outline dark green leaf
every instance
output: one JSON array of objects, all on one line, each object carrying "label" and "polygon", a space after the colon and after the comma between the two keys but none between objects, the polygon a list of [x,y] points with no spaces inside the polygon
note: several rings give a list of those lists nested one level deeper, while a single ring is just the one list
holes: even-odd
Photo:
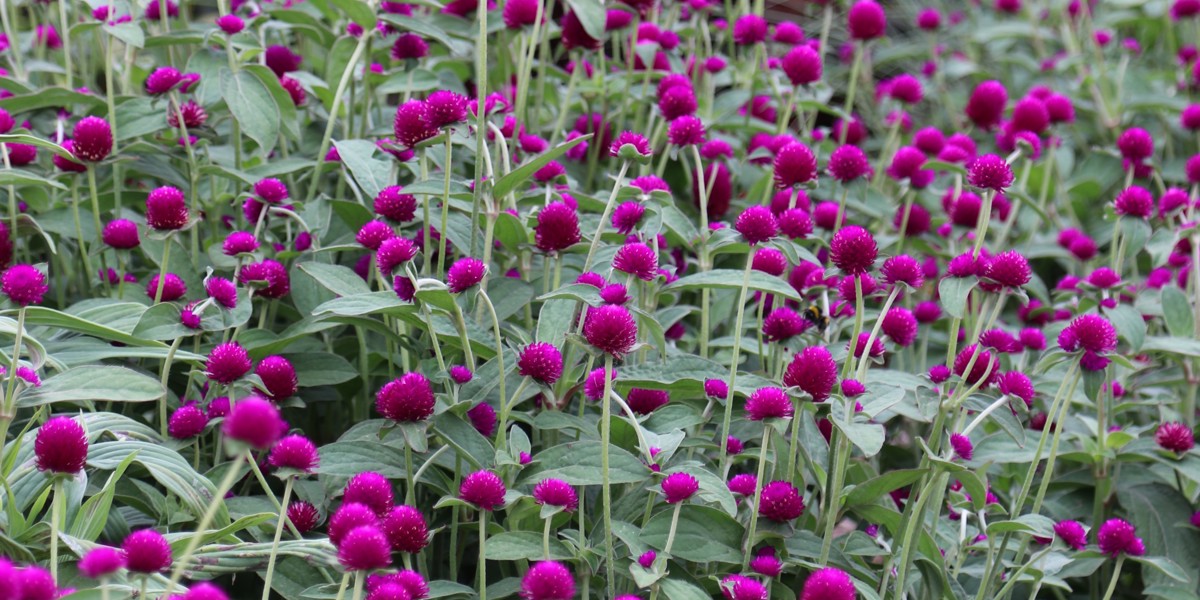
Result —
[{"label": "dark green leaf", "polygon": [[41,386],[28,389],[18,396],[18,407],[30,407],[61,402],[88,402],[97,401],[120,402],[149,402],[161,398],[165,392],[161,384],[153,378],[124,367],[100,365],[86,365],[70,369],[44,380]]},{"label": "dark green leaf", "polygon": [[266,87],[257,77],[248,71],[242,70],[236,73],[225,69],[220,72],[221,95],[246,136],[255,141],[264,153],[269,153],[274,147],[280,131],[280,113],[273,97]]},{"label": "dark green leaf", "polygon": [[591,138],[591,134],[587,134],[568,141],[564,142],[539,155],[528,160],[516,169],[496,180],[492,192],[495,197],[502,198],[533,176],[536,171],[565,153],[570,148]]}]

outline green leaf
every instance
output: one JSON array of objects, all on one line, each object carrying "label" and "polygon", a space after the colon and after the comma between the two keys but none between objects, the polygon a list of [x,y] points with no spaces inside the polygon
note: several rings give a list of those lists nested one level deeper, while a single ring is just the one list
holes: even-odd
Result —
[{"label": "green leaf", "polygon": [[1115,307],[1104,309],[1105,315],[1111,320],[1119,335],[1127,341],[1134,352],[1140,351],[1145,340],[1147,325],[1140,312],[1130,305],[1123,304]]},{"label": "green leaf", "polygon": [[[103,108],[105,101],[102,96],[85,94],[59,87],[48,87],[26,94],[16,95],[0,100],[0,107],[14,114],[35,111],[48,108],[70,108],[73,112],[86,113]],[[19,143],[32,143],[19,140],[6,140],[0,139],[0,141],[15,141]],[[75,111],[73,107],[81,107],[82,111]]]},{"label": "green leaf", "polygon": [[[683,277],[662,288],[662,292],[697,290],[706,288],[711,289],[729,289],[740,290],[744,272],[734,269],[716,269]],[[759,271],[751,271],[749,279],[748,289],[761,291],[781,296],[787,299],[798,301],[802,300],[798,293],[786,281]]]},{"label": "green leaf", "polygon": [[[496,453],[491,443],[469,423],[451,413],[443,413],[435,418],[433,430],[445,440],[447,444],[453,447],[457,454],[477,468],[481,468],[492,463]],[[478,372],[476,378],[480,377]]]},{"label": "green leaf", "polygon": [[[142,339],[115,328],[74,315],[41,306],[28,306],[26,310],[26,325],[42,325],[76,332],[114,342],[118,342],[133,346],[166,348],[166,344],[156,341]],[[132,303],[114,303],[103,306],[105,311],[115,311],[120,307],[130,306],[136,308],[138,317],[146,308],[142,305]]]},{"label": "green leaf", "polygon": [[1120,505],[1128,512],[1129,519],[1144,542],[1147,555],[1164,557],[1173,561],[1187,574],[1188,582],[1184,586],[1163,571],[1143,569],[1143,579],[1147,585],[1162,585],[1183,588],[1194,592],[1200,579],[1200,538],[1178,528],[1180,524],[1187,523],[1193,511],[1190,502],[1172,486],[1160,483],[1148,474],[1144,476],[1122,477],[1116,491]]},{"label": "green leaf", "polygon": [[[0,143],[11,142],[32,145],[49,150],[60,156],[71,158],[73,155],[61,146],[52,142],[27,134],[5,134],[0,136]],[[4,100],[0,100],[0,108],[4,108],[3,103],[6,100],[12,100],[11,96],[10,98]]]},{"label": "green leaf", "polygon": [[29,185],[44,186],[56,189],[63,190],[68,189],[62,183],[49,179],[28,171],[13,169],[0,169],[0,185],[5,186],[20,186]]},{"label": "green leaf", "polygon": [[345,266],[311,262],[300,263],[299,268],[312,277],[321,285],[338,296],[351,296],[372,293],[369,285],[351,269]]},{"label": "green leaf", "polygon": [[[155,480],[180,500],[197,519],[205,512],[216,491],[216,486],[208,479],[195,471],[187,461],[175,451],[157,444],[131,440],[123,440],[114,442],[104,442],[90,445],[87,463],[96,468],[114,470],[132,453],[137,453],[135,462],[146,469]],[[227,510],[222,502],[218,507],[217,520],[213,523],[222,527],[230,521]]]},{"label": "green leaf", "polygon": [[939,296],[948,314],[956,318],[963,318],[968,296],[978,281],[974,278],[962,278],[948,277],[942,279],[939,285]]},{"label": "green leaf", "polygon": [[[282,86],[280,79],[268,68],[263,65],[243,65],[242,68],[256,76],[274,99],[274,103],[279,112],[281,127],[285,135],[294,140],[300,140],[300,127],[297,117],[297,108],[290,95]],[[286,160],[274,159],[267,166],[273,164],[277,168],[284,168],[288,162],[295,164],[300,160],[293,157]],[[313,164],[304,160],[301,164]]]},{"label": "green leaf", "polygon": [[1194,336],[1194,318],[1191,305],[1185,292],[1173,285],[1162,287],[1161,299],[1164,319],[1168,330],[1172,336],[1184,338]]},{"label": "green leaf", "polygon": [[890,492],[919,480],[929,469],[902,469],[900,470],[893,470],[878,476],[847,490],[844,494],[845,502],[847,506],[862,504],[873,504],[880,498]]},{"label": "green leaf", "polygon": [[[564,444],[541,451],[537,456],[537,461],[522,474],[522,480],[527,482],[538,481],[545,478],[559,478],[571,485],[599,485],[603,483],[601,468],[601,441],[584,441]],[[620,447],[610,445],[609,480],[611,484],[636,483],[646,480],[650,470],[638,459]]]},{"label": "green leaf", "polygon": [[364,471],[374,471],[392,479],[406,479],[403,452],[388,445],[382,444],[377,441],[355,441],[353,442],[336,442],[319,447],[320,465],[316,472],[328,475],[350,477]]},{"label": "green leaf", "polygon": [[324,352],[308,352],[310,353],[288,354],[284,355],[293,365],[297,373],[298,385],[302,387],[311,387],[323,385],[334,385],[348,381],[357,377],[357,373],[353,365],[345,358],[340,355]]},{"label": "green leaf", "polygon": [[117,38],[127,45],[139,48],[143,48],[145,44],[145,36],[138,21],[130,21],[113,25],[107,24],[103,25],[104,31]]},{"label": "green leaf", "polygon": [[711,596],[701,588],[692,583],[668,578],[660,580],[659,584],[661,592],[667,600],[710,600]]},{"label": "green leaf", "polygon": [[357,24],[362,26],[364,30],[370,30],[375,28],[377,21],[376,16],[370,5],[360,0],[329,0],[336,6],[346,13],[349,18]]},{"label": "green leaf", "polygon": [[560,299],[545,301],[538,314],[536,336],[537,341],[550,343],[558,347],[562,346],[572,325],[572,318],[576,309],[577,304],[574,300]]},{"label": "green leaf", "polygon": [[835,416],[832,420],[834,425],[857,447],[868,457],[875,456],[882,448],[885,437],[885,432],[882,424],[854,422],[848,423]]},{"label": "green leaf", "polygon": [[123,141],[162,131],[167,128],[166,111],[161,106],[157,107],[151,98],[143,97],[133,97],[125,100],[116,106],[117,126],[114,130],[116,141]]},{"label": "green leaf", "polygon": [[274,148],[280,130],[280,113],[274,99],[263,83],[253,74],[244,70],[235,73],[223,68],[220,73],[221,96],[240,125],[244,134],[256,142],[265,155]]},{"label": "green leaf", "polygon": [[[541,532],[525,531],[510,531],[488,537],[485,549],[485,557],[489,560],[509,561],[514,560],[541,560],[545,559]],[[562,542],[552,537],[550,541],[550,560],[568,560],[574,557],[566,545]]]},{"label": "green leaf", "polygon": [[157,400],[167,393],[158,380],[124,367],[100,365],[87,365],[73,368],[43,380],[42,386],[28,389],[18,397],[18,407],[32,407],[61,402],[84,402],[97,401],[120,402],[147,402]]},{"label": "green leaf", "polygon": [[128,467],[136,458],[136,453],[132,453],[124,459],[110,475],[100,492],[88,499],[80,508],[68,532],[70,535],[94,542],[102,532],[107,522],[117,484]]},{"label": "green leaf", "polygon": [[[738,564],[742,563],[742,544],[745,533],[743,526],[724,512],[713,508],[691,504],[681,506],[675,539],[671,549],[672,556],[688,561],[705,562],[720,562]],[[640,537],[643,542],[661,551],[665,548],[674,509],[661,511],[653,517],[643,530]]]},{"label": "green leaf", "polygon": [[568,4],[575,13],[588,35],[597,40],[604,40],[606,36],[606,14],[604,3],[593,0],[568,0]]},{"label": "green leaf", "polygon": [[497,199],[505,196],[527,180],[538,170],[550,162],[556,159],[574,146],[591,138],[593,134],[587,134],[568,141],[564,142],[529,160],[513,171],[499,178],[493,186],[493,194]]},{"label": "green leaf", "polygon": [[313,316],[320,316],[328,314],[343,316],[356,316],[381,313],[391,315],[403,313],[414,313],[418,311],[416,305],[401,301],[393,291],[381,291],[362,294],[356,294],[332,299],[317,306],[313,311]]},{"label": "green leaf", "polygon": [[1168,577],[1176,581],[1183,583],[1188,583],[1190,578],[1187,572],[1177,564],[1168,558],[1155,556],[1147,557],[1139,557],[1129,556],[1130,559],[1141,564],[1151,566]]},{"label": "green leaf", "polygon": [[454,45],[445,30],[425,19],[419,19],[398,14],[383,14],[382,19],[401,30],[408,31],[418,34],[426,38],[432,38],[450,49]]},{"label": "green leaf", "polygon": [[[375,144],[367,140],[345,140],[334,142],[342,162],[350,172],[363,192],[364,198],[375,199],[382,190],[389,185],[392,177],[390,163],[374,157],[377,148]],[[342,0],[349,2],[358,2],[358,0]]]},{"label": "green leaf", "polygon": [[1200,357],[1200,341],[1183,337],[1174,337],[1152,336],[1147,338],[1142,347],[1142,351],[1157,351],[1172,354],[1182,355],[1194,357]]}]

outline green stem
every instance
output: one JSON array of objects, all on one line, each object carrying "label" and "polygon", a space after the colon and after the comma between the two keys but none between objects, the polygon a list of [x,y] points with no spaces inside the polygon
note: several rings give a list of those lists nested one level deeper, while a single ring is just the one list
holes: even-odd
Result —
[{"label": "green stem", "polygon": [[549,517],[544,520],[543,541],[543,552],[544,560],[551,560],[550,545],[550,537],[552,522],[552,517]]},{"label": "green stem", "polygon": [[290,476],[285,479],[285,486],[281,504],[282,508],[278,514],[278,520],[274,535],[263,586],[262,600],[269,600],[271,593],[271,587],[278,550],[285,524],[288,520],[287,514],[287,510],[292,492],[295,478]]},{"label": "green stem", "polygon": [[[64,58],[64,65],[66,72],[66,87],[71,90],[74,90],[74,82],[70,35],[70,23],[67,14],[67,2],[61,1],[59,4],[62,38],[62,47]],[[9,51],[15,53],[20,51],[17,47],[17,40],[13,38],[13,46]]]},{"label": "green stem", "polygon": [[[328,152],[341,101],[358,63],[365,51],[368,41],[374,32],[374,28],[366,30],[360,37],[356,46],[341,76],[331,103],[328,120],[317,155],[318,160],[322,160]],[[309,189],[305,197],[305,204],[309,203],[315,196],[320,179],[320,163],[312,173]],[[373,9],[373,2],[369,2]]]},{"label": "green stem", "polygon": [[[444,177],[444,185],[442,199],[440,229],[442,233],[437,261],[437,277],[441,278],[444,270],[447,251],[448,235],[448,219],[450,199],[450,193],[452,166],[452,140],[451,133],[448,128],[445,132],[445,155],[443,163]],[[472,231],[477,229],[477,222],[472,221]],[[468,348],[468,357],[470,352]]]},{"label": "green stem", "polygon": [[737,303],[737,309],[733,334],[733,347],[728,385],[728,395],[725,404],[720,445],[720,451],[721,463],[726,473],[728,468],[728,439],[731,425],[733,401],[736,395],[736,378],[741,349],[741,340],[744,320],[745,306],[753,260],[753,253],[748,253],[746,257],[742,280]]},{"label": "green stem", "polygon": [[160,432],[161,436],[166,440],[168,433],[168,424],[167,407],[168,389],[167,385],[171,367],[176,353],[182,342],[185,336],[177,336],[173,341],[164,360],[160,376],[160,384],[163,389],[163,393],[159,401],[159,408]]},{"label": "green stem", "polygon": [[865,52],[865,43],[855,43],[854,56],[850,73],[847,94],[843,106],[844,119],[849,119],[843,122],[843,126],[839,136],[838,145],[844,144],[849,130],[850,121],[853,120],[853,106],[859,77]]},{"label": "green stem", "polygon": [[352,599],[355,600],[361,600],[363,595],[363,590],[366,577],[362,571],[355,571],[355,581]]},{"label": "green stem", "polygon": [[[493,334],[496,340],[497,359],[499,370],[499,400],[501,407],[505,406],[507,402],[505,372],[503,340],[500,329],[499,322],[494,306],[487,293],[481,290],[479,296],[485,303],[489,311],[492,320],[493,330]],[[501,448],[505,447],[506,431],[500,430],[498,433],[497,444],[497,448]]]},{"label": "green stem", "polygon": [[623,184],[624,178],[629,166],[629,161],[623,161],[617,176],[604,210],[602,214],[584,262],[582,270],[584,272],[588,271],[591,265],[600,241],[601,235],[614,207],[615,201],[619,191]]},{"label": "green stem", "polygon": [[54,475],[53,492],[54,496],[51,508],[51,524],[50,570],[53,579],[57,580],[58,564],[58,554],[59,528],[61,524],[63,513],[64,505],[62,478],[56,475]]},{"label": "green stem", "polygon": [[499,427],[498,434],[499,435],[497,448],[504,447],[503,443],[506,438],[507,424],[512,407],[519,399],[522,393],[530,380],[528,377],[523,377],[521,382],[508,401],[501,403],[498,423]]},{"label": "green stem", "polygon": [[[95,173],[95,165],[90,162],[87,166],[87,173],[93,217],[94,225],[98,236],[102,234],[103,228],[101,221],[97,187]],[[100,278],[105,287],[106,293],[111,291],[111,286],[106,274]]]},{"label": "green stem", "polygon": [[[161,264],[160,265],[159,276],[154,298],[154,303],[158,304],[161,300],[165,284],[168,266],[170,250],[172,241],[172,234],[169,234],[164,241],[164,246]],[[101,279],[107,280],[107,276]]]},{"label": "green stem", "polygon": [[612,525],[612,501],[609,465],[610,459],[610,451],[609,446],[611,434],[611,418],[610,395],[612,387],[612,369],[613,359],[611,354],[606,353],[604,371],[604,392],[601,404],[602,409],[601,426],[601,454],[602,498],[604,505],[605,540],[606,574],[609,590],[615,590],[615,570],[614,547]]},{"label": "green stem", "polygon": [[347,571],[344,574],[341,580],[336,598],[336,600],[344,600],[345,592],[348,587],[351,576],[351,572]]},{"label": "green stem", "polygon": [[[8,376],[8,382],[4,398],[4,417],[11,420],[15,415],[15,402],[14,395],[16,382],[18,378],[17,373],[20,363],[26,313],[26,307],[22,306],[19,310],[15,334],[15,338]],[[5,441],[0,437],[0,444]]]},{"label": "green stem", "polygon": [[[856,378],[862,382],[865,376],[870,363],[870,350],[880,330],[883,320],[901,291],[900,285],[895,285],[885,302],[868,337],[857,366]],[[856,287],[861,291],[861,283],[856,276]],[[852,345],[857,344],[857,338],[851,338]]]},{"label": "green stem", "polygon": [[486,536],[486,526],[488,511],[479,509],[479,541],[478,566],[479,600],[486,600],[486,589],[487,585],[485,552]]},{"label": "green stem", "polygon": [[[460,333],[460,337],[463,348],[467,368],[474,370],[475,366],[474,357],[466,327],[465,318],[461,308],[456,301],[454,305],[455,309],[456,324]],[[443,245],[448,236],[442,236]],[[441,255],[439,255],[439,263],[441,259]]]},{"label": "green stem", "polygon": [[[474,181],[471,222],[471,240],[470,247],[472,256],[476,255],[476,246],[478,238],[478,219],[484,191],[484,179],[483,161],[477,159],[486,155],[486,119],[485,100],[488,94],[488,17],[486,5],[483,10],[476,10],[479,26],[476,42],[476,61],[475,70],[476,96],[479,100],[476,112],[476,158],[474,168]],[[443,236],[448,234],[443,230]]]},{"label": "green stem", "polygon": [[669,557],[675,538],[679,519],[683,502],[677,502],[674,507],[672,517],[667,539],[663,554]]},{"label": "green stem", "polygon": [[1118,556],[1117,561],[1114,567],[1112,576],[1103,599],[1104,600],[1110,600],[1112,597],[1119,579],[1126,556],[1123,553]]},{"label": "green stem", "polygon": [[771,426],[765,422],[760,448],[757,471],[756,488],[754,502],[752,506],[746,546],[743,553],[743,562],[742,569],[745,570],[752,554],[763,489],[765,485],[765,472],[766,456],[769,445]]},{"label": "green stem", "polygon": [[195,533],[191,535],[183,552],[175,561],[167,589],[172,591],[182,579],[184,571],[203,538],[220,507],[224,502],[225,495],[233,485],[239,474],[242,462],[248,453],[243,452],[236,455],[228,466],[225,476],[218,486],[205,511],[195,529]]}]

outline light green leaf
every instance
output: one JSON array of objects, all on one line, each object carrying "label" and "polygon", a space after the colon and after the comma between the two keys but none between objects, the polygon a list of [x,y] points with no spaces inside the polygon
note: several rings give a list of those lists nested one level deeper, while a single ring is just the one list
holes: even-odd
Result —
[{"label": "light green leaf", "polygon": [[499,178],[493,186],[493,195],[497,198],[502,198],[522,184],[533,175],[536,171],[565,153],[570,148],[591,138],[593,134],[587,134],[565,142],[529,160],[513,171]]},{"label": "light green leaf", "polygon": [[[713,508],[686,503],[681,510],[671,554],[683,560],[701,562],[719,562],[739,564],[743,561],[741,548],[745,532],[743,526],[724,512]],[[655,515],[643,530],[641,536],[643,542],[661,551],[665,548],[674,509],[661,511]]]},{"label": "light green leaf", "polygon": [[1185,292],[1173,285],[1163,286],[1161,299],[1164,319],[1168,330],[1172,336],[1183,338],[1193,336],[1195,323],[1191,305]]},{"label": "light green leaf", "polygon": [[[601,468],[601,441],[583,441],[564,444],[544,450],[537,455],[537,461],[522,474],[522,480],[527,482],[538,481],[545,478],[556,478],[561,479],[572,485],[599,485],[603,483]],[[649,469],[641,461],[620,447],[610,445],[609,480],[612,484],[629,483],[637,483],[645,480],[649,474]]]},{"label": "light green leaf", "polygon": [[[132,453],[137,453],[135,461],[147,470],[156,481],[181,500],[195,518],[203,514],[216,492],[216,486],[208,479],[194,470],[188,462],[176,452],[158,444],[131,440],[96,443],[89,448],[87,463],[96,468],[114,470]],[[225,505],[221,502],[214,524],[222,527],[230,521]]]},{"label": "light green leaf", "polygon": [[965,278],[945,277],[939,284],[939,296],[948,314],[957,318],[963,317],[969,293],[977,283],[976,279],[972,277]]},{"label": "light green leaf", "polygon": [[235,118],[241,126],[243,133],[256,142],[264,154],[269,153],[274,147],[280,131],[280,113],[272,95],[258,78],[249,72],[242,70],[236,74],[224,68],[220,73],[221,95]]},{"label": "light green leaf", "polygon": [[[664,287],[661,292],[697,290],[705,288],[712,289],[729,289],[740,290],[744,272],[734,269],[716,269],[683,277]],[[801,301],[801,297],[786,281],[759,271],[751,271],[749,279],[748,289],[765,292],[781,296],[787,299]]]},{"label": "light green leaf", "polygon": [[[377,148],[375,144],[367,140],[345,140],[334,142],[342,162],[350,172],[363,192],[365,198],[373,199],[377,197],[381,191],[391,183],[391,163],[374,157]],[[359,0],[343,0],[349,2],[356,2]]]},{"label": "light green leaf", "polygon": [[101,365],[87,365],[73,368],[48,378],[38,387],[28,389],[18,397],[18,407],[30,407],[61,402],[81,402],[98,401],[121,402],[149,402],[160,398],[167,392],[157,380],[124,367]]},{"label": "light green leaf", "polygon": [[[488,537],[485,550],[485,555],[488,560],[510,561],[515,560],[541,560],[545,559],[541,532],[525,531],[510,531]],[[573,556],[567,546],[562,542],[552,537],[550,541],[550,560],[570,560]]]}]

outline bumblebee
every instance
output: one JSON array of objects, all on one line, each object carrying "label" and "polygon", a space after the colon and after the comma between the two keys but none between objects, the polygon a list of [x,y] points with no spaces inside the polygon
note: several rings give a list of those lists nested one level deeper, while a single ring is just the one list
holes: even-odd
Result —
[{"label": "bumblebee", "polygon": [[812,304],[803,313],[804,318],[815,326],[819,332],[824,332],[830,323],[830,317],[822,311],[818,305]]}]

